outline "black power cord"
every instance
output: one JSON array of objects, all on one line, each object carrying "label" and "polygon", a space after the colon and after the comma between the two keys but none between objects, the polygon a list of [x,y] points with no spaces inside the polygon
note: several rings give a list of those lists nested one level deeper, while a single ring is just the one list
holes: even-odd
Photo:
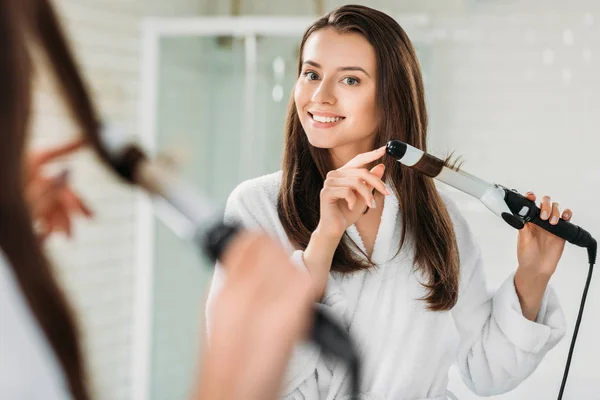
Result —
[{"label": "black power cord", "polygon": [[572,359],[574,349],[579,329],[583,314],[583,312],[587,295],[591,281],[593,270],[596,261],[597,249],[597,244],[595,240],[588,248],[589,270],[585,286],[583,292],[580,307],[571,342],[566,364],[558,397],[558,400],[561,400],[563,396]]}]

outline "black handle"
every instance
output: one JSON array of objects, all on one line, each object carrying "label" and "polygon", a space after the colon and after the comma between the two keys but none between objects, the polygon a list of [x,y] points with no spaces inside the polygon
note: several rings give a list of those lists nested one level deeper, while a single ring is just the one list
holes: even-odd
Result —
[{"label": "black handle", "polygon": [[313,325],[311,333],[311,339],[318,344],[322,352],[335,356],[343,360],[347,363],[352,379],[352,399],[358,400],[360,392],[360,360],[354,343],[347,330],[334,319],[318,308],[315,308]]},{"label": "black handle", "polygon": [[596,242],[589,232],[578,226],[570,222],[560,219],[556,225],[549,224],[549,220],[544,220],[540,218],[540,208],[532,201],[526,198],[517,192],[505,189],[505,201],[514,216],[519,216],[525,222],[530,222],[535,224],[547,231],[575,245],[587,248],[591,246]]},{"label": "black handle", "polygon": [[233,238],[243,229],[239,224],[229,224],[222,222],[220,222],[209,229],[205,235],[198,238],[202,241],[199,245],[200,247],[210,259],[213,263],[220,259]]}]

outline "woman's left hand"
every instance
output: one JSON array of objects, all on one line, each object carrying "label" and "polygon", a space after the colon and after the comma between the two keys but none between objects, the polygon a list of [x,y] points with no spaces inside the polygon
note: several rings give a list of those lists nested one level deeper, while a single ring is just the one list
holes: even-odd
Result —
[{"label": "woman's left hand", "polygon": [[41,225],[39,236],[42,241],[54,232],[63,232],[71,238],[72,219],[79,214],[91,219],[93,213],[68,182],[68,175],[67,170],[55,177],[48,177],[43,174],[44,167],[51,162],[61,157],[69,155],[78,150],[85,144],[82,140],[78,140],[50,149],[34,151],[28,155],[25,173],[25,188],[26,200],[31,211],[32,217],[37,224]]},{"label": "woman's left hand", "polygon": [[[527,223],[518,235],[517,256],[520,270],[528,276],[549,278],[555,271],[564,249],[565,244],[565,240],[556,236],[532,223]],[[540,210],[540,218],[544,220],[548,220],[551,225],[557,225],[559,217],[568,222],[572,216],[571,210],[566,209],[561,213],[560,208],[558,203],[552,202],[550,196],[544,196],[541,201]],[[536,197],[534,193],[528,192],[526,196],[529,200],[536,201]]]}]

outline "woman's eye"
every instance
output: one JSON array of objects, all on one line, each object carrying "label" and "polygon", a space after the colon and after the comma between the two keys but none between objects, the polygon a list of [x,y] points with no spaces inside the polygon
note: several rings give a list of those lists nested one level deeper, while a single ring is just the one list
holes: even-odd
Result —
[{"label": "woman's eye", "polygon": [[359,80],[355,78],[351,77],[347,77],[343,79],[343,82],[350,86],[353,86],[358,84],[359,82]]},{"label": "woman's eye", "polygon": [[307,77],[308,80],[316,80],[318,79],[318,75],[314,72],[312,71],[308,71],[303,74]]}]

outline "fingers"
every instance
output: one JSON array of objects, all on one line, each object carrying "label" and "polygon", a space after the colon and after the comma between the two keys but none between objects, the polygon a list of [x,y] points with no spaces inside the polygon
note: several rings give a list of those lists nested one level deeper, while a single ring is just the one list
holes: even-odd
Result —
[{"label": "fingers", "polygon": [[382,180],[385,169],[384,164],[379,164],[371,169],[370,171],[362,167],[369,164],[385,155],[385,145],[378,149],[365,153],[361,153],[337,170],[330,171],[324,183],[324,187],[321,193],[322,199],[332,202],[337,200],[346,199],[349,210],[354,210],[356,203],[356,195],[360,196],[371,209],[376,207],[373,188],[386,196],[390,194]]},{"label": "fingers", "polygon": [[37,183],[27,191],[27,197],[31,212],[34,219],[39,218],[48,214],[55,208],[60,208],[60,195],[63,189],[64,188],[58,186],[52,179],[37,182]]},{"label": "fingers", "polygon": [[40,218],[43,223],[44,228],[42,237],[45,238],[51,234],[57,232],[63,232],[67,237],[72,238],[72,223],[71,219],[68,214],[59,204],[60,203],[55,203],[54,206],[47,210],[47,212]]},{"label": "fingers", "polygon": [[386,148],[387,147],[383,146],[378,149],[366,153],[362,153],[356,156],[342,167],[339,169],[359,168],[376,160],[382,157],[386,154]]},{"label": "fingers", "polygon": [[351,177],[358,178],[384,195],[390,195],[384,183],[381,179],[383,175],[385,168],[384,164],[379,164],[370,171],[364,168],[342,169],[331,171],[328,174],[325,183],[332,178]]},{"label": "fingers", "polygon": [[344,177],[340,178],[331,178],[326,180],[323,193],[326,198],[332,200],[342,199],[343,198],[348,200],[348,206],[351,211],[356,203],[356,197],[354,193],[355,192],[363,198],[366,204],[371,206],[373,209],[375,200],[373,194],[365,182],[361,179],[357,177]]},{"label": "fingers", "polygon": [[69,154],[81,148],[85,143],[85,139],[78,139],[73,141],[72,141],[58,147],[53,148],[36,152],[30,159],[31,165],[32,168],[36,168],[48,162],[58,158]]},{"label": "fingers", "polygon": [[527,192],[525,197],[530,200],[532,201],[536,201],[536,196],[533,192],[529,191],[530,192]]},{"label": "fingers", "polygon": [[75,194],[70,188],[67,187],[61,190],[60,197],[60,202],[61,204],[68,214],[79,213],[84,216],[88,218],[93,217],[94,213],[84,202],[80,197]]},{"label": "fingers", "polygon": [[[559,222],[559,219],[563,219],[565,221],[569,221],[572,217],[572,212],[570,209],[566,209],[561,213],[560,205],[556,202],[552,202],[550,196],[543,196],[540,205],[540,218],[543,220],[548,220],[550,224],[555,225]],[[535,201],[536,197],[534,193],[530,192],[527,192],[526,197],[530,200]]]},{"label": "fingers", "polygon": [[37,230],[38,234],[37,235],[40,241],[44,242],[52,232],[51,226],[47,223],[43,221],[39,224],[39,229]]},{"label": "fingers", "polygon": [[557,224],[561,215],[559,204],[555,202],[553,202],[552,205],[552,209],[550,217],[550,224],[555,225]]},{"label": "fingers", "polygon": [[81,198],[74,194],[70,188],[66,187],[61,183],[58,183],[53,180],[38,181],[38,183],[28,191],[27,195],[34,218],[36,218],[43,214],[47,214],[52,209],[60,209],[70,215],[76,213],[82,214],[88,218],[93,216],[93,211],[85,204]]},{"label": "fingers", "polygon": [[385,165],[383,164],[378,164],[370,170],[370,172],[381,180],[385,171]]},{"label": "fingers", "polygon": [[[357,202],[357,199],[355,194],[351,187],[345,186],[347,187],[340,186],[334,187],[330,186],[328,187],[324,187],[321,191],[321,199],[331,204],[339,200],[346,200],[349,210],[353,210]],[[371,206],[373,206],[374,197],[373,199],[369,192],[364,200]],[[360,196],[363,196],[362,192]],[[371,196],[371,199],[368,198]]]},{"label": "fingers", "polygon": [[357,202],[356,196],[361,197],[369,208],[375,208],[376,204],[374,194],[374,189],[386,196],[390,194],[384,183],[381,179],[385,170],[384,164],[379,164],[369,171],[364,168],[353,168],[333,170],[329,172],[325,181],[323,189],[321,192],[322,200],[328,201],[330,204],[338,200],[346,200],[349,209],[353,211]]},{"label": "fingers", "polygon": [[71,221],[68,215],[64,210],[58,208],[53,211],[51,219],[52,223],[52,228],[54,231],[63,232],[68,238],[72,238],[72,231],[71,227],[72,227]]},{"label": "fingers", "polygon": [[543,220],[548,220],[550,216],[552,209],[552,207],[549,196],[543,196],[541,201],[540,208],[540,218]]},{"label": "fingers", "polygon": [[49,235],[54,232],[64,232],[68,237],[72,237],[72,219],[74,214],[81,214],[89,218],[93,216],[93,212],[67,185],[67,174],[64,173],[54,178],[47,178],[41,177],[32,182],[29,186],[27,192],[27,198],[34,220],[39,221],[43,229],[41,233],[41,239],[43,240]]},{"label": "fingers", "polygon": [[68,178],[68,170],[66,170],[54,177],[50,178],[42,176],[38,176],[27,184],[26,189],[26,199],[33,212],[34,217],[38,213],[40,209],[44,209],[49,201],[53,201],[57,198],[57,194],[66,186]]}]

